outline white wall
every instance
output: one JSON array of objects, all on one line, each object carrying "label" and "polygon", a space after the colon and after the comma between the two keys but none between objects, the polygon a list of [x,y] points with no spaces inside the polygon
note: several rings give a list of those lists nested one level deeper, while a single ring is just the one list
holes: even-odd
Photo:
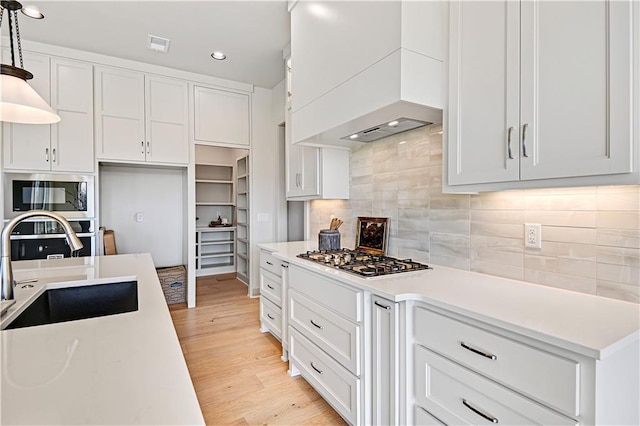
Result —
[{"label": "white wall", "polygon": [[[258,295],[259,289],[259,250],[257,244],[277,241],[278,233],[278,210],[280,181],[279,156],[284,154],[279,151],[278,140],[278,126],[273,122],[272,105],[272,91],[268,89],[256,88],[252,98],[252,147],[250,155],[250,161],[252,166],[250,176],[250,207],[251,221],[250,236],[251,248],[250,295]],[[258,221],[258,215],[265,215],[266,221]]]},{"label": "white wall", "polygon": [[[184,235],[186,231],[186,222],[184,206],[186,187],[186,169],[139,167],[128,167],[112,165],[101,165],[100,170],[100,204],[101,226],[114,230],[118,254],[147,252],[151,254],[156,267],[166,267],[185,264]],[[144,214],[144,222],[137,223],[134,216],[139,212]]]}]

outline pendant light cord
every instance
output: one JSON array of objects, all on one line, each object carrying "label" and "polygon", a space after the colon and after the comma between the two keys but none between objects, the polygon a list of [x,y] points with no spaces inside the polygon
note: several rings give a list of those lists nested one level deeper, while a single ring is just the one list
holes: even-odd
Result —
[{"label": "pendant light cord", "polygon": [[14,15],[14,18],[16,29],[17,40],[18,50],[20,62],[20,66],[23,70],[24,68],[23,59],[21,45],[21,40],[19,26],[17,12],[18,14],[17,10],[13,11]]}]

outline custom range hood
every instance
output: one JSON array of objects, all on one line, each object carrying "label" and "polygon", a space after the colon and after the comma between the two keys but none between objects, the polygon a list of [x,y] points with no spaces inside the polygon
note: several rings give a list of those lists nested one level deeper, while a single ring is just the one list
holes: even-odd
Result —
[{"label": "custom range hood", "polygon": [[[352,147],[434,123],[441,123],[445,83],[444,78],[445,29],[446,15],[443,2],[388,1],[370,2],[323,2],[299,2],[292,10],[291,75],[293,91],[291,102],[292,142],[307,145],[345,147]],[[319,4],[324,7],[322,15],[314,15]],[[307,28],[314,28],[313,38],[304,33]]]}]

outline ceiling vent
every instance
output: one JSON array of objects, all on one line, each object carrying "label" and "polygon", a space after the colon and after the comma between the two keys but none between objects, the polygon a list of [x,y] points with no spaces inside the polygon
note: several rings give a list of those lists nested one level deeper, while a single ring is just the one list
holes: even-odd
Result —
[{"label": "ceiling vent", "polygon": [[147,47],[151,50],[156,52],[167,53],[169,47],[170,41],[169,39],[156,36],[152,35],[148,35],[148,40]]},{"label": "ceiling vent", "polygon": [[359,142],[370,142],[420,127],[431,124],[431,122],[417,120],[405,118],[398,118],[398,119],[363,130],[341,138],[341,139]]}]

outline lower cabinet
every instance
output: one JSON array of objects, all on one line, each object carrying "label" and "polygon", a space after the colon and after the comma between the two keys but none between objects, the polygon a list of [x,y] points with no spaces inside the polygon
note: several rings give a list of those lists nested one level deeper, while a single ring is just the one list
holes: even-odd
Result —
[{"label": "lower cabinet", "polygon": [[291,376],[299,374],[350,424],[394,425],[493,424],[522,425],[638,424],[638,382],[627,378],[639,372],[640,345],[628,344],[599,359],[560,340],[556,343],[536,338],[537,330],[507,328],[418,300],[392,301],[335,278],[291,264],[284,284],[278,280],[277,271],[284,271],[270,252],[261,254],[261,319],[263,330],[272,332],[287,342]]},{"label": "lower cabinet", "polygon": [[365,302],[365,295],[363,291],[297,267],[289,267],[289,291],[290,371],[292,375],[300,374],[322,395],[345,420],[354,425],[371,424],[368,409],[367,383],[369,379],[368,361],[365,343],[369,341],[365,334],[368,324],[363,313]]},{"label": "lower cabinet", "polygon": [[419,345],[415,346],[416,403],[446,424],[465,424],[470,425],[491,423],[513,425],[578,425],[577,421],[564,416],[517,393],[461,366]]},{"label": "lower cabinet", "polygon": [[291,327],[290,344],[290,362],[295,365],[300,374],[316,389],[345,420],[352,424],[363,424],[361,413],[361,396],[362,388],[360,379],[316,346],[312,341],[306,338],[293,327]]},{"label": "lower cabinet", "polygon": [[401,424],[400,415],[400,362],[399,323],[398,318],[399,312],[398,303],[372,295],[371,312],[371,324],[372,348],[371,352],[372,362],[372,425],[390,425]]},{"label": "lower cabinet", "polygon": [[282,360],[287,362],[289,348],[287,306],[286,302],[288,293],[287,287],[288,263],[275,258],[271,253],[265,250],[261,250],[260,255],[260,311],[261,331],[264,333],[268,332],[281,341],[283,353]]}]

